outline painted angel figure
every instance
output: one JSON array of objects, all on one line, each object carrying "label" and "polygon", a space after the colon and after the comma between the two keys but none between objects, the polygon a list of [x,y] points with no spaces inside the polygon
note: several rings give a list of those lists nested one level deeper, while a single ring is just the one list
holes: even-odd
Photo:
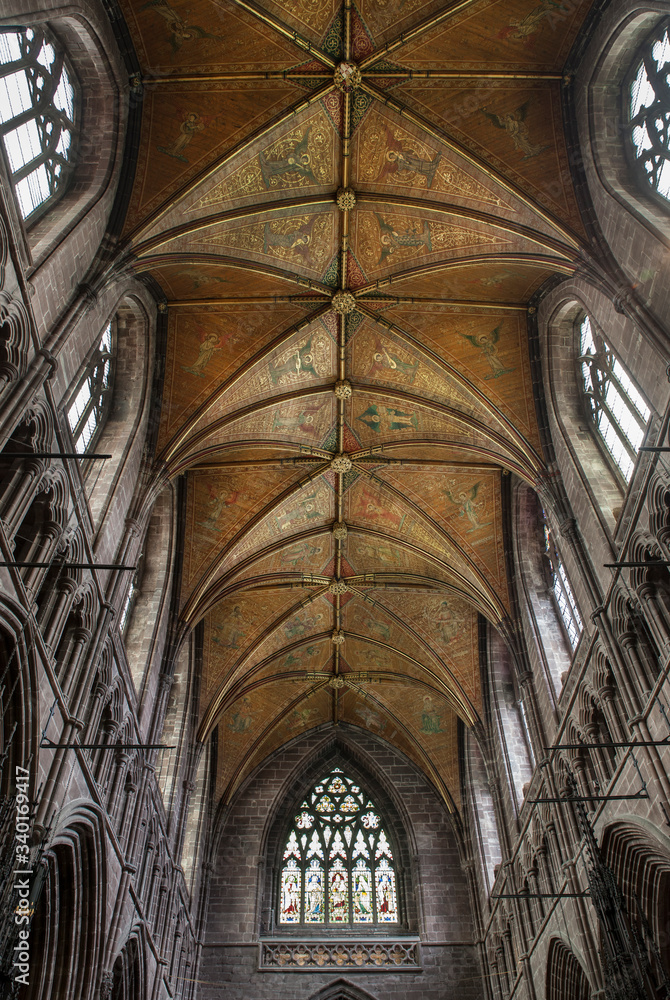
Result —
[{"label": "painted angel figure", "polygon": [[215,491],[211,485],[209,487],[210,499],[208,503],[209,512],[206,518],[198,523],[203,527],[210,530],[216,530],[219,519],[227,507],[234,506],[240,498],[241,494],[239,490],[233,490],[229,492],[225,490]]},{"label": "painted angel figure", "polygon": [[427,695],[423,697],[423,710],[421,716],[422,721],[421,732],[428,734],[438,734],[444,732],[440,724],[440,715],[435,707],[431,696]]},{"label": "painted angel figure", "polygon": [[385,370],[397,373],[406,377],[411,384],[414,380],[419,364],[418,358],[412,363],[404,361],[396,354],[388,350],[386,346],[376,337],[371,360],[372,363],[367,373],[368,377],[376,376],[376,374]]},{"label": "painted angel figure", "polygon": [[142,5],[141,10],[151,8],[164,19],[170,35],[170,43],[175,54],[184,42],[196,38],[206,38],[215,39],[220,37],[196,25],[189,25],[185,19],[172,7],[168,4],[167,0],[148,0],[148,2]]},{"label": "painted angel figure", "polygon": [[528,159],[538,155],[548,148],[546,145],[535,144],[531,142],[528,127],[525,121],[530,99],[511,112],[506,113],[501,116],[496,113],[491,112],[485,107],[481,108],[482,113],[491,121],[494,126],[507,132],[513,142],[515,148],[524,153],[523,159]]},{"label": "painted angel figure", "polygon": [[265,186],[269,189],[273,178],[282,176],[286,174],[295,173],[304,178],[316,183],[311,167],[311,155],[308,148],[309,138],[311,130],[311,125],[291,152],[285,157],[275,160],[268,160],[264,152],[259,153],[259,162]]},{"label": "painted angel figure", "polygon": [[317,429],[314,423],[315,417],[325,405],[322,403],[318,405],[304,407],[298,415],[283,416],[280,410],[275,411],[273,415],[272,431],[286,430],[287,431],[300,431],[313,435],[317,433]]},{"label": "painted angel figure", "polygon": [[273,231],[270,222],[266,222],[264,228],[264,243],[263,252],[267,254],[271,248],[285,249],[295,251],[307,260],[310,254],[312,237],[311,230],[315,221],[313,218],[309,225],[286,233],[278,233]]},{"label": "painted angel figure", "polygon": [[441,159],[442,154],[438,152],[432,160],[425,159],[417,155],[413,150],[404,148],[402,142],[396,139],[391,130],[387,128],[387,147],[384,163],[377,180],[382,181],[386,176],[401,172],[416,173],[426,178],[428,189],[432,186],[436,171]]},{"label": "painted angel figure", "polygon": [[543,21],[551,12],[556,11],[566,10],[565,0],[542,0],[539,4],[528,13],[525,17],[511,20],[508,26],[502,29],[498,34],[499,38],[510,38],[517,41],[525,41],[539,30]]},{"label": "painted angel figure", "polygon": [[468,340],[472,345],[482,351],[491,369],[491,374],[485,376],[485,380],[497,378],[514,370],[513,368],[506,368],[498,353],[497,345],[500,335],[501,323],[489,334],[482,333],[473,335],[463,334],[464,339]]},{"label": "painted angel figure", "polygon": [[157,146],[158,150],[182,162],[187,163],[189,162],[188,158],[183,155],[183,151],[190,143],[195,135],[206,128],[206,123],[200,115],[195,112],[191,111],[186,113],[179,126],[179,133],[176,139],[168,146]]},{"label": "painted angel figure", "polygon": [[448,489],[444,490],[444,494],[449,501],[457,506],[460,510],[460,516],[465,517],[469,520],[471,527],[468,531],[473,531],[483,526],[479,520],[479,513],[485,506],[485,500],[476,500],[482,482],[478,482],[474,484],[469,493],[464,490],[455,493]]},{"label": "painted angel figure", "polygon": [[317,359],[315,352],[319,347],[318,339],[313,349],[312,337],[307,342],[297,347],[282,364],[273,360],[269,364],[269,374],[273,385],[279,384],[284,377],[298,376],[304,373],[316,378],[319,374],[316,367]]},{"label": "painted angel figure", "polygon": [[423,221],[423,228],[420,232],[416,226],[398,232],[377,213],[375,213],[380,229],[381,252],[378,264],[383,263],[386,258],[398,249],[418,247],[425,247],[428,253],[432,252],[432,248],[430,227],[427,221]]},{"label": "painted angel figure", "polygon": [[205,377],[205,372],[204,370],[211,360],[214,353],[222,350],[221,336],[213,331],[208,333],[203,331],[200,337],[200,345],[197,357],[192,366],[181,366],[182,370],[200,377]]}]

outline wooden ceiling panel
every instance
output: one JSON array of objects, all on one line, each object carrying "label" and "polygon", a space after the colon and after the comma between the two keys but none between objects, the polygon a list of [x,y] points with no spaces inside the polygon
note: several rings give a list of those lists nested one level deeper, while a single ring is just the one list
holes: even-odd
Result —
[{"label": "wooden ceiling panel", "polygon": [[[497,0],[487,3],[485,13],[481,3],[470,4],[464,11],[403,46],[393,58],[399,65],[418,70],[432,70],[436,65],[452,67],[465,73],[469,71],[480,75],[487,70],[533,71],[560,74],[572,44],[590,6],[590,0],[572,0],[568,5],[562,0]],[[467,45],[463,44],[463,34],[467,32]]]},{"label": "wooden ceiling panel", "polygon": [[196,0],[187,7],[158,0],[135,5],[122,1],[143,73],[143,119],[136,174],[118,266],[152,276],[168,302],[167,345],[155,481],[187,472],[179,637],[204,619],[199,739],[219,728],[217,791],[227,801],[255,766],[292,739],[316,727],[351,726],[385,739],[421,767],[451,808],[459,808],[458,717],[480,734],[487,724],[482,704],[478,635],[480,614],[509,634],[510,606],[504,509],[510,471],[533,484],[544,474],[528,346],[528,308],[543,285],[571,275],[588,252],[566,153],[562,103],[566,57],[591,5],[584,0],[363,0],[355,6],[332,0]]},{"label": "wooden ceiling panel", "polygon": [[464,81],[447,89],[441,81],[430,80],[419,83],[412,81],[400,84],[394,94],[460,143],[477,154],[490,168],[503,175],[568,226],[579,232],[583,230],[572,185],[563,130],[561,104],[561,83],[545,81],[491,81],[485,84]]},{"label": "wooden ceiling panel", "polygon": [[[305,316],[306,309],[297,304],[264,305],[251,310],[246,305],[204,306],[189,310],[182,309],[171,311],[166,352],[165,389],[169,394],[170,406],[162,408],[159,438],[159,450],[189,421],[193,425],[192,416],[203,410],[209,413],[218,395],[219,388],[281,334]],[[265,360],[265,364],[270,376],[274,370],[272,361]],[[212,416],[220,415],[218,410]]]}]

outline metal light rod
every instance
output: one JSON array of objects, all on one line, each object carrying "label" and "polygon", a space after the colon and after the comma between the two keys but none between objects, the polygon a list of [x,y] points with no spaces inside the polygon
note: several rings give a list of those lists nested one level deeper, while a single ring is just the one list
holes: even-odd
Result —
[{"label": "metal light rod", "polygon": [[637,567],[641,568],[657,566],[670,566],[670,560],[650,560],[648,561],[624,561],[613,563],[603,564],[605,568],[637,568]]},{"label": "metal light rod", "polygon": [[520,899],[543,898],[559,899],[562,898],[587,898],[592,894],[588,891],[577,893],[544,893],[492,894],[490,898],[495,899]]},{"label": "metal light rod", "polygon": [[634,794],[622,795],[600,795],[578,796],[570,796],[565,798],[557,797],[545,797],[529,800],[530,804],[551,803],[585,802],[598,801],[631,800],[648,799],[650,794],[645,790]]},{"label": "metal light rod", "polygon": [[40,744],[40,748],[47,749],[90,749],[113,750],[140,749],[150,750],[155,749],[167,750],[176,749],[178,745],[145,744],[57,744],[44,737]]},{"label": "metal light rod", "polygon": [[105,460],[114,457],[110,454],[98,454],[62,453],[50,452],[52,453],[18,452],[6,453],[2,452],[2,459],[27,458],[61,458],[87,460]]},{"label": "metal light rod", "polygon": [[137,567],[133,565],[114,564],[74,563],[34,562],[18,562],[0,561],[0,567],[37,568],[50,568],[55,565],[63,569],[89,569],[112,570],[135,570]]},{"label": "metal light rod", "polygon": [[617,748],[630,748],[650,746],[666,746],[670,747],[670,735],[662,740],[654,740],[634,742],[614,742],[563,744],[544,748],[546,752],[550,752],[558,750],[578,749]]}]

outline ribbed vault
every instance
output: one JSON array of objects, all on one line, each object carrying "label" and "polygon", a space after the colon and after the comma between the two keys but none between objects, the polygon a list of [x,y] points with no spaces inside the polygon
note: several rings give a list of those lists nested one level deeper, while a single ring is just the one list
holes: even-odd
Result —
[{"label": "ribbed vault", "polygon": [[188,5],[156,0],[123,8],[145,73],[142,140],[127,221],[125,266],[152,277],[167,298],[168,336],[155,482],[187,475],[179,635],[205,620],[199,714],[201,740],[219,726],[218,793],[228,798],[253,767],[288,740],[310,729],[346,721],[388,739],[422,768],[451,806],[459,801],[457,719],[480,732],[482,715],[477,616],[509,630],[511,613],[502,511],[505,476],[513,474],[533,485],[544,475],[531,381],[527,328],[528,300],[549,277],[571,274],[584,255],[583,234],[570,179],[561,116],[562,67],[590,3],[525,0],[367,0],[357,5],[337,0],[194,0]]}]

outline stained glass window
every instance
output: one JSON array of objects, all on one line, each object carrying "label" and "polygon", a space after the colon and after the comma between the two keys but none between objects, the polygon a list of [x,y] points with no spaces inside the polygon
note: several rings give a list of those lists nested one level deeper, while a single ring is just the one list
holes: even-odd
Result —
[{"label": "stained glass window", "polygon": [[279,890],[279,923],[286,925],[367,925],[399,922],[396,876],[393,853],[378,810],[365,791],[339,768],[335,768],[314,785],[296,813],[285,843]]},{"label": "stained glass window", "polygon": [[545,520],[544,527],[545,549],[551,565],[553,594],[571,646],[575,650],[583,628],[583,624],[572,589],[555,544],[550,530]]},{"label": "stained glass window", "polygon": [[89,363],[86,374],[79,386],[73,401],[67,410],[68,421],[74,438],[76,451],[81,454],[85,453],[102,426],[106,410],[106,405],[111,384],[111,322],[105,330],[94,354]]},{"label": "stained glass window", "polygon": [[66,64],[63,53],[43,27],[6,29],[0,32],[0,128],[10,173],[21,213],[25,219],[48,201],[63,187],[72,166],[73,137],[75,126],[75,95],[72,75]]},{"label": "stained glass window", "polygon": [[629,132],[636,163],[647,183],[665,199],[670,200],[670,39],[668,33],[668,25],[664,25],[647,41],[635,69],[628,96]]},{"label": "stained glass window", "polygon": [[643,441],[647,425],[651,414],[649,409],[616,355],[600,333],[596,331],[590,317],[585,314],[580,323],[580,358],[584,391],[587,398],[592,419],[604,444],[626,481],[630,481],[639,449]]}]

